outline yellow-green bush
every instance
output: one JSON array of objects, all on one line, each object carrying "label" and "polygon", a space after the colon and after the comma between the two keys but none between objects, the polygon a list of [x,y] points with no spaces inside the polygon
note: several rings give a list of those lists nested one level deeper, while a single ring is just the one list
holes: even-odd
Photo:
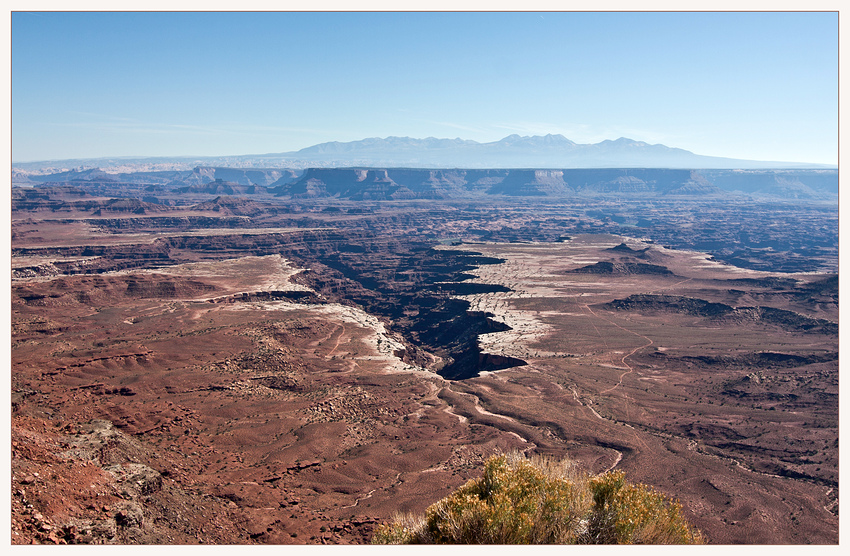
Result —
[{"label": "yellow-green bush", "polygon": [[423,517],[398,516],[393,523],[380,526],[372,541],[376,544],[683,544],[701,543],[700,533],[689,526],[681,514],[681,505],[647,486],[627,484],[623,472],[610,472],[593,478],[581,472],[570,462],[539,458],[527,459],[518,453],[491,457],[485,464],[482,477],[468,482],[449,496],[430,506]]}]

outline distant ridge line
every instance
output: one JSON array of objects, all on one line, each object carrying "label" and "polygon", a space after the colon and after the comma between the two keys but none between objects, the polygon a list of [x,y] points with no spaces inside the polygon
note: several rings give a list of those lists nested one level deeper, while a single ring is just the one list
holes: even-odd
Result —
[{"label": "distant ridge line", "polygon": [[518,197],[578,198],[616,195],[631,198],[691,197],[712,198],[743,197],[806,200],[836,202],[838,195],[838,170],[703,170],[663,168],[507,169],[440,169],[396,167],[310,168],[304,170],[213,167],[198,166],[190,170],[137,172],[110,174],[97,169],[74,170],[45,175],[13,175],[13,186],[61,185],[81,187],[91,190],[129,186],[191,194],[230,195],[269,195],[290,199],[333,198],[344,200],[464,199],[485,195]]}]

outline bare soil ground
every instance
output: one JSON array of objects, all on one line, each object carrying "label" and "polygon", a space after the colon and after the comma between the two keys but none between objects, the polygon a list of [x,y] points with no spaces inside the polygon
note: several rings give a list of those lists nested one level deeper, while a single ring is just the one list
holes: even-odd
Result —
[{"label": "bare soil ground", "polygon": [[[95,274],[67,274],[49,269],[59,258],[30,252],[47,270],[14,274],[12,286],[12,543],[86,543],[347,544],[368,542],[376,525],[399,512],[420,511],[480,472],[481,462],[494,453],[515,449],[570,457],[594,472],[623,468],[631,481],[648,483],[680,499],[690,519],[712,543],[838,543],[837,336],[824,323],[838,324],[837,297],[805,286],[824,280],[823,275],[797,274],[795,287],[754,281],[771,275],[722,265],[699,253],[670,250],[621,237],[596,235],[558,243],[481,244],[452,246],[504,259],[505,263],[480,266],[471,282],[506,285],[511,291],[467,295],[472,310],[486,311],[513,329],[480,336],[484,353],[522,359],[529,364],[452,382],[401,357],[408,347],[388,323],[356,307],[313,295],[292,279],[302,271],[280,255],[237,256],[177,250],[186,262],[156,268],[130,268]],[[688,309],[682,298],[753,310],[714,315]],[[42,226],[30,246],[56,245],[61,226]],[[635,261],[667,268],[671,273],[632,273]],[[678,296],[677,309],[658,296],[616,304],[635,295]],[[612,270],[580,270],[602,261],[613,262]],[[12,268],[32,268],[32,260],[20,260]],[[791,311],[779,318],[763,308]]]},{"label": "bare soil ground", "polygon": [[[767,274],[718,264],[697,253],[678,252],[626,239],[633,251],[613,251],[625,238],[587,235],[562,244],[492,244],[462,247],[508,260],[504,265],[482,267],[477,273],[481,282],[509,284],[513,292],[469,296],[473,307],[498,314],[514,330],[489,334],[482,341],[487,351],[525,359],[530,365],[491,373],[463,382],[486,405],[525,424],[558,432],[567,444],[591,438],[609,451],[608,460],[599,460],[597,468],[616,465],[632,479],[657,486],[682,500],[694,523],[718,543],[834,542],[837,531],[838,452],[837,409],[838,388],[837,329],[823,330],[813,324],[837,323],[837,303],[770,284]],[[600,260],[632,260],[638,254],[671,270],[674,274],[576,273]],[[672,298],[734,304],[739,310],[716,316],[672,309],[661,302]],[[651,294],[639,310],[619,310],[611,301],[639,294]],[[794,311],[795,319],[776,321],[763,317],[768,307]],[[822,275],[782,275],[798,281],[798,288],[825,280]],[[746,293],[740,290],[742,278],[750,281]]]},{"label": "bare soil ground", "polygon": [[[242,301],[237,292],[279,288],[294,271],[276,256],[174,266],[163,273],[140,272],[66,277],[14,286],[13,319],[13,541],[204,543],[346,543],[367,541],[378,519],[387,519],[396,511],[419,510],[473,476],[487,454],[522,446],[511,433],[470,427],[439,395],[449,384],[436,374],[405,364],[392,353],[402,347],[375,318],[353,307],[331,304],[308,305],[285,301]],[[124,492],[121,481],[103,469],[141,465],[159,478],[147,493]],[[82,454],[68,449],[81,442],[92,421],[111,423],[111,436]],[[132,503],[142,517],[130,523],[117,516],[122,503]],[[66,472],[97,475],[101,485],[94,493],[88,481]],[[171,504],[199,507],[175,519]],[[63,508],[53,511],[57,499],[65,500]],[[20,294],[46,296],[21,300]]]}]

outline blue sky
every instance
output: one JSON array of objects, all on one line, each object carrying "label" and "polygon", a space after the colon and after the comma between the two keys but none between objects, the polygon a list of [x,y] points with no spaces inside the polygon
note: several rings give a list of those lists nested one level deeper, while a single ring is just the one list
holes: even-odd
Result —
[{"label": "blue sky", "polygon": [[834,13],[242,13],[12,13],[12,162],[91,157],[261,154],[295,150],[318,143],[390,136],[441,137],[494,141],[513,133],[524,135],[562,134],[580,144],[624,137],[688,149],[699,154],[749,159],[837,164],[838,158],[838,15]]}]

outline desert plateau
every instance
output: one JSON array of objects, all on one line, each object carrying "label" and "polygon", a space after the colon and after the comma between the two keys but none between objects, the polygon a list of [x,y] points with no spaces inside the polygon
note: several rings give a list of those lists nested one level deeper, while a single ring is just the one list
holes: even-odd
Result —
[{"label": "desert plateau", "polygon": [[[473,478],[490,455],[514,451],[572,459],[592,474],[614,469],[681,501],[686,516],[710,544],[836,544],[838,540],[838,211],[834,196],[822,194],[823,172],[756,173],[677,170],[603,171],[332,169],[257,171],[205,168],[179,176],[153,172],[116,177],[77,173],[19,183],[11,191],[11,492],[13,544],[362,544],[397,513],[419,512]],[[780,187],[773,197],[753,195],[757,188]]]}]

